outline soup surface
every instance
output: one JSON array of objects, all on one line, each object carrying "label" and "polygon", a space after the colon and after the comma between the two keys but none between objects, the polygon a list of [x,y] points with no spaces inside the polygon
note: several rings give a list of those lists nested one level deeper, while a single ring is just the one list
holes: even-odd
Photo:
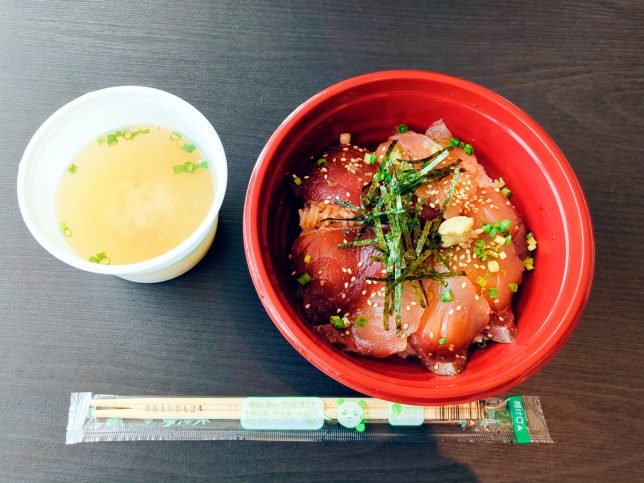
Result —
[{"label": "soup surface", "polygon": [[190,139],[166,127],[146,125],[119,129],[105,134],[87,144],[78,152],[61,177],[56,195],[56,210],[61,232],[71,247],[79,256],[92,262],[106,264],[130,264],[154,258],[177,246],[196,230],[210,209],[214,196],[214,180],[206,160],[200,150]]}]

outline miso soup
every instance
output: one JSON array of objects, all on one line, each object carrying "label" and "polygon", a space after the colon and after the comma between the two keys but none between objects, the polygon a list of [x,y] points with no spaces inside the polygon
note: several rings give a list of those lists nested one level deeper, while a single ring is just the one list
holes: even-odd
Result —
[{"label": "miso soup", "polygon": [[154,258],[177,246],[192,234],[204,219],[214,199],[214,180],[205,157],[197,146],[185,136],[166,127],[145,125],[120,129],[104,134],[86,145],[78,152],[61,177],[57,190],[56,211],[62,235],[79,256],[95,263],[110,264],[129,264]]}]

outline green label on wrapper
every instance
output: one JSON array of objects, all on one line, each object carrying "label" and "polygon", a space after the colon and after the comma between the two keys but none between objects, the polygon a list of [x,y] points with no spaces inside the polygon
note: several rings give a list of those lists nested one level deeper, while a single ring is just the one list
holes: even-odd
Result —
[{"label": "green label on wrapper", "polygon": [[517,443],[524,444],[531,443],[531,439],[528,432],[526,416],[521,395],[507,398],[507,407],[510,414]]},{"label": "green label on wrapper", "polygon": [[424,406],[413,406],[397,403],[389,403],[389,409],[388,420],[390,425],[395,426],[421,426],[424,422]]},{"label": "green label on wrapper", "polygon": [[241,406],[241,425],[244,429],[257,430],[320,430],[324,424],[324,403],[321,398],[313,397],[250,397],[244,399]]}]

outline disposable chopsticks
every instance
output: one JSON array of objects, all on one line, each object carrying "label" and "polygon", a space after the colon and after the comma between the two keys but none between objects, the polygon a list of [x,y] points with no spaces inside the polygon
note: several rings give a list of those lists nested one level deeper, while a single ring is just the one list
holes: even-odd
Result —
[{"label": "disposable chopsticks", "polygon": [[[215,397],[143,397],[139,398],[94,399],[90,403],[93,417],[99,418],[150,419],[194,419],[239,420],[242,414],[242,403],[245,398]],[[443,406],[423,406],[424,420],[436,422],[451,422],[466,419],[479,419],[483,416],[482,405],[478,402],[457,405]],[[369,421],[386,421],[389,416],[389,402],[374,398],[323,398],[325,417],[336,421],[339,407],[344,402],[351,401],[364,404],[368,411]]]}]

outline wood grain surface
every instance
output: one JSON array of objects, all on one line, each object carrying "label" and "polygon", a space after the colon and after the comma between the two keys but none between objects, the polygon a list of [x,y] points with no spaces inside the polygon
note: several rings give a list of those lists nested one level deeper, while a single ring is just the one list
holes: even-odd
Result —
[{"label": "wood grain surface", "polygon": [[[0,480],[161,480],[326,481],[447,480],[640,481],[644,480],[643,297],[639,292],[643,287],[644,31],[644,3],[636,1],[561,2],[513,1],[497,2],[367,2],[335,1],[313,2],[54,1],[0,0],[0,170]],[[527,111],[550,133],[569,159],[587,195],[593,216],[597,246],[596,274],[590,301],[579,327],[562,351],[540,372],[512,392],[540,395],[555,444],[538,446],[442,444],[282,444],[230,442],[192,443],[125,443],[64,446],[64,435],[70,391],[122,394],[257,395],[275,394],[332,395],[353,394],[306,362],[280,335],[260,305],[245,267],[241,225],[244,194],[253,164],[269,135],[292,109],[325,86],[361,73],[392,68],[413,68],[442,72],[472,80],[498,92]],[[122,84],[148,85],[174,92],[199,108],[219,131],[229,159],[230,179],[217,237],[207,257],[187,275],[165,284],[141,285],[71,269],[45,252],[29,234],[19,214],[15,192],[17,166],[27,142],[41,123],[61,105],[87,91]]]}]

